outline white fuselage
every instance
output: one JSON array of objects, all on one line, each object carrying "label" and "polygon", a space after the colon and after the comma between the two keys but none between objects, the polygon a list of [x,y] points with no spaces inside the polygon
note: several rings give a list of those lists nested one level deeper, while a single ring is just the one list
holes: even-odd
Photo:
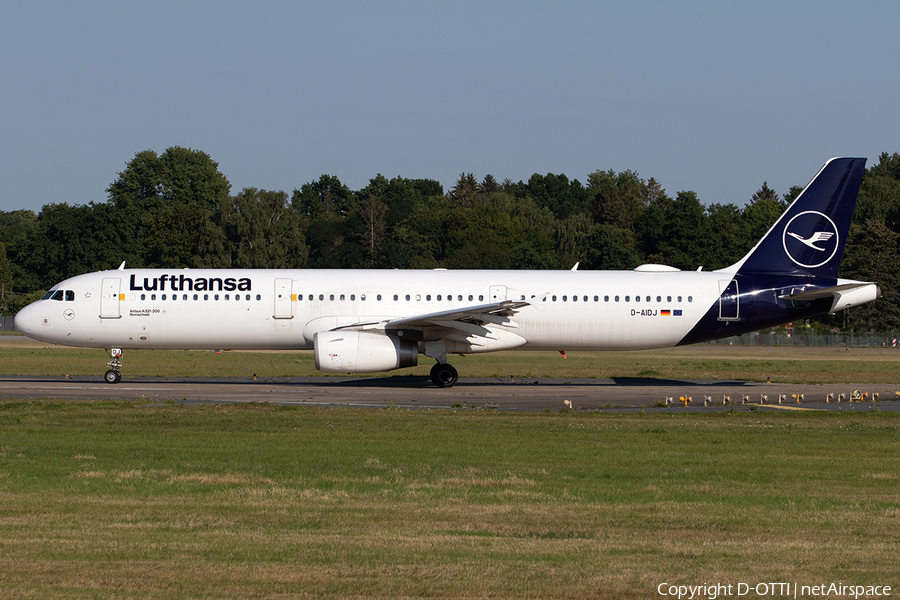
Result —
[{"label": "white fuselage", "polygon": [[339,270],[186,270],[126,269],[80,275],[61,282],[42,300],[24,308],[16,317],[16,327],[32,338],[65,345],[102,348],[285,349],[312,349],[315,333],[362,323],[383,323],[396,319],[509,300],[529,302],[502,329],[512,335],[484,345],[448,348],[449,352],[476,352],[518,347],[532,349],[575,350],[638,349],[675,346],[719,298],[734,274],[726,272],[553,271]]}]

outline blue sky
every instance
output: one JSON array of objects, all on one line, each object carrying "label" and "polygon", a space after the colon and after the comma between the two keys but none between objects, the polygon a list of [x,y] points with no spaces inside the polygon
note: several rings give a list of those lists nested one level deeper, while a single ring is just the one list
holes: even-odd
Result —
[{"label": "blue sky", "polygon": [[867,156],[872,164],[881,152],[900,152],[898,49],[899,2],[787,2],[347,2],[41,2],[3,2],[0,23],[0,210],[33,209],[57,202],[81,204],[106,201],[106,189],[138,151],[181,146],[207,151],[238,192],[246,187],[290,191],[327,173],[356,190],[376,175],[437,179],[448,190],[463,171],[517,181],[536,173],[564,173],[583,182],[595,169],[632,170],[658,180],[670,195],[693,189],[703,203],[745,203],[765,180],[779,193],[807,182],[830,156]]}]

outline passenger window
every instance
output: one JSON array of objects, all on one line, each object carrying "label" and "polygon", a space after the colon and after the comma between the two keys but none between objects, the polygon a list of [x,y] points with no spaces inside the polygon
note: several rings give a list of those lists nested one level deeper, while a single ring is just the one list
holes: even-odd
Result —
[{"label": "passenger window", "polygon": [[161,294],[161,300],[164,301],[167,299],[167,295],[165,294]]},{"label": "passenger window", "polygon": [[[641,297],[638,295],[636,295],[635,298],[635,302],[639,302],[641,301]],[[627,301],[627,296],[626,299]]]},{"label": "passenger window", "polygon": [[625,298],[625,302],[629,302],[630,300],[630,296],[627,296],[626,294]]},{"label": "passenger window", "polygon": [[658,303],[662,301],[661,296],[657,296],[656,300]]},{"label": "passenger window", "polygon": [[552,301],[556,302],[557,300],[557,296],[553,295],[552,297]]},{"label": "passenger window", "polygon": [[194,294],[193,296],[193,300],[196,301],[200,298],[199,297],[198,294]]},{"label": "passenger window", "polygon": [[562,301],[565,302],[567,301],[567,296],[565,295],[562,296]]},{"label": "passenger window", "polygon": [[[376,297],[377,302],[382,300],[382,296],[383,295],[379,294]],[[396,300],[396,295],[395,298]]]},{"label": "passenger window", "polygon": [[478,297],[479,301],[483,301],[484,299],[483,295],[479,295]]},{"label": "passenger window", "polygon": [[245,295],[245,300],[248,301],[252,300],[251,299],[250,293]]},{"label": "passenger window", "polygon": [[365,294],[361,294],[360,296],[360,300],[363,301],[367,300],[366,299],[366,295]]},{"label": "passenger window", "polygon": [[473,296],[472,295],[468,295],[468,300],[471,301],[473,300]]},{"label": "passenger window", "polygon": [[410,300],[410,295],[408,294],[405,295],[405,300],[408,301]]},{"label": "passenger window", "polygon": [[421,301],[421,295],[417,294],[415,298],[415,299],[417,302]]},{"label": "passenger window", "polygon": [[311,301],[315,300],[314,299],[314,296],[311,294],[308,295],[308,300]]},{"label": "passenger window", "polygon": [[332,294],[329,295],[329,300],[332,301],[334,301],[334,295]]},{"label": "passenger window", "polygon": [[672,297],[671,296],[667,296],[667,302],[671,302],[672,301]]},{"label": "passenger window", "polygon": [[[585,295],[583,298],[583,301],[586,302],[588,301],[588,296]],[[595,297],[595,302],[596,300],[596,295]]]},{"label": "passenger window", "polygon": [[214,300],[217,301],[219,300],[219,294],[215,294],[214,296]]},{"label": "passenger window", "polygon": [[427,295],[426,296],[426,300],[429,301],[431,300],[431,295],[429,294]]},{"label": "passenger window", "polygon": [[677,300],[680,304],[682,301],[682,296],[678,296],[677,299]]},{"label": "passenger window", "polygon": [[688,302],[692,302],[692,296],[688,296]]},{"label": "passenger window", "polygon": [[141,294],[141,299],[142,301],[146,299],[146,295],[145,294]]},{"label": "passenger window", "polygon": [[610,296],[606,295],[604,297],[604,302],[609,302],[609,297]]},{"label": "passenger window", "polygon": [[616,303],[620,301],[620,298],[617,294],[614,299]]},{"label": "passenger window", "polygon": [[351,294],[350,296],[350,300],[353,301],[355,301],[355,294]]},{"label": "passenger window", "polygon": [[397,301],[398,300],[398,296],[399,295],[395,294],[393,296],[394,301]]},{"label": "passenger window", "polygon": [[203,296],[204,301],[208,301],[209,300],[209,296],[208,294],[204,294],[204,298]]},{"label": "passenger window", "polygon": [[240,296],[239,294],[235,294],[235,301],[239,301],[240,300]]},{"label": "passenger window", "polygon": [[339,296],[340,301],[345,301],[345,296],[344,294],[340,294],[340,298]]},{"label": "passenger window", "polygon": [[651,297],[649,295],[645,297],[646,301],[647,302],[651,302]]},{"label": "passenger window", "polygon": [[[463,300],[463,296],[462,295],[458,295],[458,301],[462,301]],[[523,298],[524,300],[524,297]]]},{"label": "passenger window", "polygon": [[259,294],[256,295],[256,300],[259,301],[261,300],[261,295]]},{"label": "passenger window", "polygon": [[442,299],[442,295],[437,295],[436,300],[437,301],[441,301]]},{"label": "passenger window", "polygon": [[151,301],[155,301],[156,299],[156,294],[151,294]]},{"label": "passenger window", "polygon": [[229,294],[225,294],[223,298],[224,301],[226,301],[230,300],[230,296]]}]

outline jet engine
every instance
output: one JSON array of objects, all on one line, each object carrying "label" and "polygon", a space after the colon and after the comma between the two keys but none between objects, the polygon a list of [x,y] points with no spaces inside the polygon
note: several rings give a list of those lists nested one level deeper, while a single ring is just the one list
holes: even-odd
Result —
[{"label": "jet engine", "polygon": [[418,342],[398,339],[379,333],[337,330],[333,331],[318,332],[314,336],[315,369],[326,372],[360,373],[385,371],[416,366],[418,358]]}]

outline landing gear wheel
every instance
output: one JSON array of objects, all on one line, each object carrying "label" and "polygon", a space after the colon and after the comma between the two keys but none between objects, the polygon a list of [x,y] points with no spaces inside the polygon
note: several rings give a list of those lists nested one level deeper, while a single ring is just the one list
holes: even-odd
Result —
[{"label": "landing gear wheel", "polygon": [[431,380],[439,387],[451,387],[457,383],[458,379],[458,372],[451,364],[442,364],[438,363],[433,366],[430,373]]},{"label": "landing gear wheel", "polygon": [[121,380],[121,375],[119,370],[122,366],[122,359],[123,352],[121,348],[109,348],[107,351],[111,359],[107,364],[111,368],[105,373],[104,377],[105,381],[110,384],[118,384]]}]

